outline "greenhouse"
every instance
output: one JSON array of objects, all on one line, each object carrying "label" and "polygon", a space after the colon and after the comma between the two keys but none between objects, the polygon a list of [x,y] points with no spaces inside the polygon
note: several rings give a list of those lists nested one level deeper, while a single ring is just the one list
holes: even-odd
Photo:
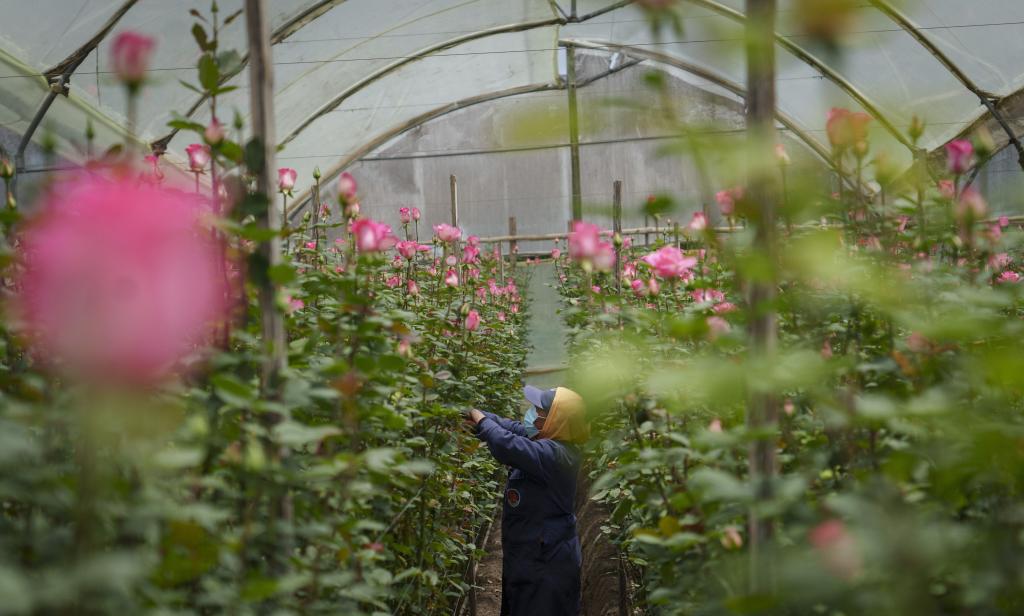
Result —
[{"label": "greenhouse", "polygon": [[829,615],[982,616],[1024,613],[1024,200],[1024,2],[1003,0],[0,0],[0,267],[0,614],[281,614],[513,616]]}]

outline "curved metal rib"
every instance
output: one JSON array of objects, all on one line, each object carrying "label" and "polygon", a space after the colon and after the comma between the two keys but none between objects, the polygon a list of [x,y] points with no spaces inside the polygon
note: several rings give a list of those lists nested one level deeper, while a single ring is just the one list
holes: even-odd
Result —
[{"label": "curved metal rib", "polygon": [[566,20],[559,18],[550,18],[542,20],[504,25],[453,38],[428,47],[390,63],[369,74],[346,88],[303,120],[279,142],[279,146],[283,146],[295,139],[302,131],[324,115],[336,109],[346,100],[374,82],[406,65],[430,56],[436,53],[465,43],[495,35],[525,31],[548,26],[565,24]]},{"label": "curved metal rib", "polygon": [[1024,146],[1018,138],[998,109],[999,97],[982,89],[922,32],[915,23],[886,0],[868,0],[873,6],[897,24],[927,50],[955,77],[969,90],[976,95],[1003,130],[1017,151],[1019,164],[1024,168]]},{"label": "curved metal rib", "polygon": [[[804,48],[776,32],[775,39],[778,44],[800,60],[815,69],[853,98],[889,132],[895,139],[908,148],[911,152],[916,154],[919,149],[896,127],[870,98],[837,72]],[[746,23],[746,15],[714,0],[686,0],[692,3],[703,7],[741,23]]]}]

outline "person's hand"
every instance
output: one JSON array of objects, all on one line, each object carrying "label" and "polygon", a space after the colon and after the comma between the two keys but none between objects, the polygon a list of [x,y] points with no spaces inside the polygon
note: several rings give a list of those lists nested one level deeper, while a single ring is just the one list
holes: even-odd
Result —
[{"label": "person's hand", "polygon": [[465,422],[470,426],[476,426],[484,416],[482,412],[476,409],[463,409],[461,414]]}]

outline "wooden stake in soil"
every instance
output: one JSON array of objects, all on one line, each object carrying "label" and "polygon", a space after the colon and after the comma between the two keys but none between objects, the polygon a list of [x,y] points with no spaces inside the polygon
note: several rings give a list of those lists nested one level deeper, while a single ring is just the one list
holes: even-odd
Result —
[{"label": "wooden stake in soil", "polygon": [[[518,243],[515,239],[509,241],[510,247],[510,264],[513,270],[515,269],[517,263]],[[508,225],[509,235],[513,237],[517,236],[517,222],[515,216],[510,216],[508,220]]]},{"label": "wooden stake in soil", "polygon": [[622,265],[621,261],[622,203],[622,180],[615,180],[613,184],[613,238],[618,244],[615,251],[615,282],[617,291],[621,292],[621,269]]},{"label": "wooden stake in soil", "polygon": [[[778,194],[773,174],[765,174],[759,160],[771,160],[776,139],[775,126],[776,94],[775,85],[775,46],[776,0],[746,0],[746,23],[747,99],[746,120],[752,173],[750,191],[752,201],[762,206],[750,219],[755,226],[754,248],[774,265],[776,258],[776,215]],[[753,281],[749,289],[751,352],[752,359],[768,358],[775,353],[777,340],[777,315],[771,307],[776,297],[775,279]],[[751,592],[762,592],[770,585],[770,566],[764,548],[772,533],[771,521],[761,517],[753,509],[749,516],[751,572]],[[767,437],[752,441],[749,451],[750,474],[755,486],[755,505],[772,498],[772,481],[776,471],[775,438]],[[777,420],[778,397],[770,393],[752,394],[748,402],[747,425],[753,431],[773,430]]]},{"label": "wooden stake in soil", "polygon": [[[249,47],[250,98],[253,139],[259,146],[262,152],[262,166],[252,170],[256,179],[256,192],[268,199],[266,215],[261,224],[272,231],[281,231],[282,218],[272,197],[275,160],[275,145],[276,141],[273,106],[273,72],[270,42],[270,31],[263,0],[246,0],[246,18]],[[259,300],[262,314],[265,355],[262,377],[264,389],[274,388],[280,371],[285,367],[287,361],[283,318],[275,306],[276,287],[268,277],[259,290]],[[273,267],[282,263],[281,244],[276,239],[265,243],[261,247],[268,266]]]}]

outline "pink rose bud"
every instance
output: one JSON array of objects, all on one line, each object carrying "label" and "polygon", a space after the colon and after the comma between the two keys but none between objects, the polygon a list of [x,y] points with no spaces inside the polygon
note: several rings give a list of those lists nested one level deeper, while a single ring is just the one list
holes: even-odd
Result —
[{"label": "pink rose bud", "polygon": [[688,229],[695,231],[702,231],[707,228],[707,217],[701,212],[695,212],[692,217],[691,221],[688,225]]},{"label": "pink rose bud", "polygon": [[457,275],[454,269],[449,269],[446,274],[444,280],[445,284],[450,287],[457,287],[459,284],[459,280]]},{"label": "pink rose bud", "polygon": [[827,570],[837,577],[850,582],[861,574],[863,567],[862,559],[859,548],[854,538],[850,535],[842,521],[834,519],[823,522],[812,529],[809,535],[810,542],[823,562]]},{"label": "pink rose bud", "polygon": [[291,168],[279,168],[278,172],[279,176],[279,192],[283,194],[290,195],[295,185],[297,177],[297,171]]},{"label": "pink rose bud", "polygon": [[657,280],[658,279],[651,277],[648,282],[648,290],[649,294],[653,296],[657,296],[660,292],[660,285]]},{"label": "pink rose bud", "polygon": [[556,260],[560,258],[561,254],[561,250],[557,248],[553,248],[555,249],[552,249],[550,254],[552,259]]},{"label": "pink rose bud", "polygon": [[219,145],[225,138],[225,131],[222,124],[215,118],[211,120],[204,132],[204,138],[207,144],[212,145]]},{"label": "pink rose bud", "polygon": [[211,160],[211,154],[208,146],[201,144],[192,144],[186,147],[186,152],[188,159],[190,171],[194,173],[203,173]]},{"label": "pink rose bud", "polygon": [[999,217],[998,222],[998,223],[1001,228],[1007,228],[1009,225],[1009,218],[1004,215]]},{"label": "pink rose bud", "polygon": [[286,299],[287,311],[288,314],[292,314],[301,309],[305,306],[303,301],[300,299],[293,298],[289,295]]},{"label": "pink rose bud", "polygon": [[135,32],[127,31],[119,34],[115,37],[112,47],[112,63],[114,72],[120,80],[132,89],[137,88],[143,82],[155,44],[155,39]]},{"label": "pink rose bud", "polygon": [[352,202],[355,200],[357,192],[357,183],[354,177],[349,172],[343,172],[339,177],[338,186],[339,196],[342,201],[347,204]]},{"label": "pink rose bud", "polygon": [[401,280],[399,276],[395,275],[388,278],[385,282],[386,286],[390,288],[396,288],[401,284]]},{"label": "pink rose bud", "polygon": [[466,330],[471,332],[477,330],[480,324],[480,316],[477,310],[470,310],[465,319],[465,326]]},{"label": "pink rose bud", "polygon": [[723,432],[723,428],[720,419],[715,418],[708,424],[708,429],[710,432],[719,433]]},{"label": "pink rose bud", "polygon": [[419,221],[421,217],[421,213],[419,209],[420,208],[414,207],[411,210],[411,216],[414,221]]},{"label": "pink rose bud", "polygon": [[407,291],[409,295],[414,296],[419,296],[419,289],[417,284],[414,280],[410,279],[407,282]]},{"label": "pink rose bud", "polygon": [[409,224],[411,221],[411,215],[409,207],[403,207],[399,209],[400,222],[403,224]]},{"label": "pink rose bud", "polygon": [[974,154],[974,148],[972,143],[967,140],[954,140],[946,145],[947,161],[947,167],[950,172],[959,175],[965,173],[970,167]]}]

